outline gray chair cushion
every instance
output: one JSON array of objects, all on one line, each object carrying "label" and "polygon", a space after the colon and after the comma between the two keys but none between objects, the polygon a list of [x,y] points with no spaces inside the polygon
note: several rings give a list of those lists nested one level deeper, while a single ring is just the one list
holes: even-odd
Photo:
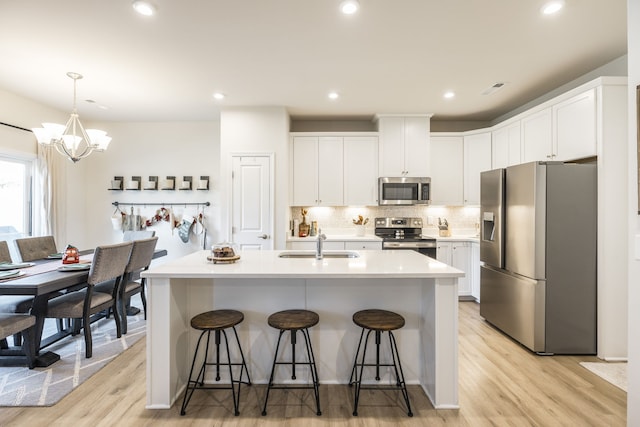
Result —
[{"label": "gray chair cushion", "polygon": [[50,255],[57,252],[55,241],[53,236],[44,236],[42,237],[33,237],[20,239],[16,239],[15,242],[19,253],[23,262],[33,261],[46,258]]},{"label": "gray chair cushion", "polygon": [[29,328],[35,325],[35,316],[27,314],[18,314],[0,313],[0,340]]},{"label": "gray chair cushion", "polygon": [[29,313],[32,306],[33,301],[33,297],[23,296],[13,296],[7,295],[5,296],[0,296],[0,313]]},{"label": "gray chair cushion", "polygon": [[[47,317],[54,318],[83,318],[83,310],[86,294],[86,290],[80,290],[82,291],[72,292],[53,299],[49,301],[47,312]],[[98,307],[106,303],[109,303],[112,299],[111,295],[95,291],[92,293],[91,308],[91,312]]]}]

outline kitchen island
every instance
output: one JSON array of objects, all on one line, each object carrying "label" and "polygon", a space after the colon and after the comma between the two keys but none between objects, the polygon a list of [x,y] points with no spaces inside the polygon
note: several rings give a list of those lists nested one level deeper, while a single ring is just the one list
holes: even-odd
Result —
[{"label": "kitchen island", "polygon": [[[360,330],[350,319],[356,311],[368,308],[378,308],[394,311],[406,317],[406,325],[395,333],[407,383],[420,384],[436,408],[458,408],[458,299],[457,280],[464,275],[461,271],[413,251],[377,250],[361,250],[357,258],[281,258],[282,251],[245,251],[238,262],[230,264],[214,264],[207,261],[208,251],[200,251],[149,270],[142,275],[147,278],[147,409],[169,409],[180,396],[185,386],[198,333],[190,328],[190,319],[195,315],[213,309],[236,309],[244,313],[246,319],[237,328],[253,382],[258,384],[267,382],[278,332],[267,325],[267,317],[275,311],[300,307],[319,313],[321,323],[310,329],[321,384],[348,384]],[[394,382],[391,372],[386,372],[381,382]],[[283,367],[281,378],[276,377],[276,382],[287,381]],[[307,378],[302,369],[299,378]]]}]

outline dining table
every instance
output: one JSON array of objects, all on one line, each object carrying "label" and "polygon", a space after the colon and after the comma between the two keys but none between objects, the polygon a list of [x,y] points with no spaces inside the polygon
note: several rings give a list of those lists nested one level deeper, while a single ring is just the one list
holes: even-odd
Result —
[{"label": "dining table", "polygon": [[[33,261],[33,265],[21,269],[21,275],[13,278],[0,280],[0,295],[12,295],[33,296],[33,301],[30,313],[36,317],[35,330],[34,334],[36,358],[35,367],[47,367],[60,359],[59,355],[50,351],[40,351],[45,347],[69,335],[71,330],[60,331],[49,337],[42,338],[47,311],[48,301],[52,295],[59,292],[68,292],[83,288],[86,284],[90,269],[74,269],[67,272],[60,268],[63,264],[60,258],[56,257]],[[80,251],[80,263],[90,263],[93,257],[94,249]],[[167,251],[163,249],[155,249],[153,259],[168,255]],[[0,366],[4,365],[3,360],[0,356]]]}]

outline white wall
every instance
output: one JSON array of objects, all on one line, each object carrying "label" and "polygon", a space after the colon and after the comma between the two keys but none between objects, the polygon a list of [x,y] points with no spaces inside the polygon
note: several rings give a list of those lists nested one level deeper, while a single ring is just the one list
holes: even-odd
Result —
[{"label": "white wall", "polygon": [[[223,205],[230,206],[231,189],[231,154],[236,153],[274,153],[275,184],[274,231],[274,249],[284,249],[289,215],[288,211],[289,195],[289,152],[288,148],[289,134],[289,115],[284,107],[264,107],[262,108],[244,108],[222,110],[220,119],[221,149],[221,160],[220,164],[221,174],[221,186],[224,192],[222,196]],[[226,240],[230,240],[230,208],[221,212],[222,224],[222,235]]]},{"label": "white wall", "polygon": [[[209,122],[133,123],[93,123],[97,127],[107,131],[113,139],[107,151],[102,153],[95,153],[79,162],[86,167],[82,179],[86,185],[84,196],[75,198],[74,203],[78,210],[77,214],[88,220],[84,230],[69,230],[69,237],[81,247],[92,247],[96,245],[121,241],[123,232],[113,230],[110,219],[115,209],[111,202],[156,203],[198,203],[208,201],[213,205],[204,209],[207,232],[207,246],[220,239],[220,193],[219,170],[220,158],[219,121]],[[152,175],[161,180],[170,175],[180,182],[183,176],[192,176],[195,181],[202,175],[210,177],[210,191],[163,191],[109,191],[110,183],[114,176],[124,176],[124,180],[130,180],[132,176],[141,176],[144,183]],[[169,222],[162,221],[148,229],[155,230],[159,238],[158,247],[167,249],[170,255],[161,261],[177,258],[202,248],[204,234],[197,236],[192,233],[189,242],[183,243],[176,230],[172,233]],[[154,215],[161,205],[134,207],[134,212],[148,218]],[[174,206],[173,211],[179,220],[183,214],[196,213],[196,207]],[[130,207],[123,207],[126,213],[130,213]]]},{"label": "white wall", "polygon": [[629,128],[628,161],[630,172],[628,176],[629,224],[629,230],[628,309],[628,365],[627,426],[640,426],[640,309],[640,253],[636,242],[640,233],[640,218],[637,214],[638,199],[637,192],[638,181],[637,170],[637,127],[636,88],[640,83],[640,0],[628,0],[627,12],[628,16],[628,68],[629,87],[628,91],[629,113]]}]

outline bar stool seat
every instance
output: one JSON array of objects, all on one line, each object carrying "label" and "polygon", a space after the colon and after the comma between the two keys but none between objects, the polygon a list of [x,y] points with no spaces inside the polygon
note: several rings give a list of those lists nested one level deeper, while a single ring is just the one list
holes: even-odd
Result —
[{"label": "bar stool seat", "polygon": [[[241,384],[252,385],[246,363],[235,326],[245,320],[242,311],[224,309],[205,312],[193,317],[190,322],[192,328],[202,331],[196,346],[181,410],[181,415],[185,415],[187,406],[193,394],[196,389],[208,389],[212,390],[225,389],[231,389],[234,403],[234,415],[239,415],[239,408],[240,388]],[[221,365],[229,367],[229,385],[205,385],[204,381],[207,366],[215,366],[216,372],[215,382],[221,381]],[[233,329],[234,334],[241,358],[241,362],[232,363],[226,331],[229,327]],[[207,336],[204,359],[197,376],[193,378],[194,369],[201,342],[205,335]],[[215,362],[209,362],[210,333],[214,331],[215,354]],[[227,361],[221,364],[220,357],[220,351],[221,337],[224,337],[227,357]],[[233,373],[233,366],[241,366],[239,378],[235,379]],[[243,381],[245,370],[247,379]]]},{"label": "bar stool seat", "polygon": [[[409,417],[413,416],[396,342],[392,331],[402,328],[405,324],[404,317],[394,312],[378,309],[367,309],[355,313],[352,318],[354,323],[362,329],[353,365],[349,386],[355,386],[354,397],[354,408],[353,415],[357,417],[361,389],[396,389],[402,392],[407,408],[407,413]],[[363,371],[365,366],[370,367],[375,367],[376,373],[375,377],[376,381],[380,381],[380,367],[394,367],[396,379],[396,385],[386,387],[382,386],[368,387],[362,386]],[[391,351],[392,363],[380,363],[380,352],[381,336],[383,332],[388,332]],[[371,332],[375,332],[376,356],[375,363],[365,363],[367,345]],[[358,358],[364,337],[365,339],[360,362],[358,362]],[[365,329],[367,333],[365,338]]]},{"label": "bar stool seat", "polygon": [[[272,327],[280,331],[277,343],[271,372],[268,385],[262,415],[267,415],[266,411],[268,400],[270,389],[313,389],[316,402],[317,416],[321,415],[319,396],[319,385],[318,374],[308,329],[319,323],[319,317],[317,313],[308,310],[292,309],[274,313],[268,317],[268,324]],[[296,380],[296,365],[305,365],[309,366],[312,379],[312,385],[274,385],[273,382],[276,365],[286,365],[292,365],[292,380]],[[290,332],[292,348],[291,361],[282,362],[278,362],[278,354],[280,343],[282,336],[286,331]],[[301,331],[304,338],[307,355],[307,362],[296,362],[296,335],[297,331]]]}]

